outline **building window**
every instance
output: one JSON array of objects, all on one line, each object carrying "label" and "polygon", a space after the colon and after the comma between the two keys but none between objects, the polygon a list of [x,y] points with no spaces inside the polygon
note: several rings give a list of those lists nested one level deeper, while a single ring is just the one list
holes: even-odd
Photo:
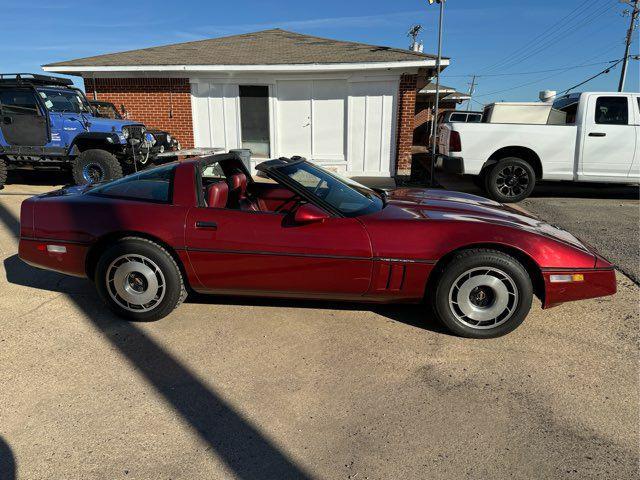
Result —
[{"label": "building window", "polygon": [[270,156],[269,139],[269,90],[268,86],[255,86],[241,85],[239,88],[241,127],[242,147],[252,150],[252,156],[267,158]]}]

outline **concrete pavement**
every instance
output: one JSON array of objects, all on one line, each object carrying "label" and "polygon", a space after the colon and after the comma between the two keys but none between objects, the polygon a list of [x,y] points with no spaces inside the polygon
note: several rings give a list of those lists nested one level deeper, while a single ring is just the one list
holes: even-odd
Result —
[{"label": "concrete pavement", "polygon": [[126,323],[112,316],[99,301],[89,282],[31,268],[16,258],[19,205],[26,196],[50,188],[15,185],[0,192],[0,303],[3,318],[0,340],[0,474],[15,470],[17,478],[246,479],[316,478],[320,479],[601,478],[637,478],[638,400],[638,287],[620,274],[618,295],[541,311],[537,303],[522,327],[506,337],[483,342],[448,336],[420,307],[375,307],[307,302],[229,299],[216,297],[192,299],[162,321],[148,324]]}]

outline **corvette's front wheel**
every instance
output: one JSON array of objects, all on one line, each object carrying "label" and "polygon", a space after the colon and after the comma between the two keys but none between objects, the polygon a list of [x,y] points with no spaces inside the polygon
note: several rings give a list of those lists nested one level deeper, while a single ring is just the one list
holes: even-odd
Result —
[{"label": "corvette's front wheel", "polygon": [[118,315],[134,321],[153,321],[165,317],[175,309],[186,297],[186,292],[180,269],[171,255],[161,246],[149,240],[136,237],[129,237],[119,240],[101,255],[96,266],[95,281],[98,292],[107,305]]},{"label": "corvette's front wheel", "polygon": [[533,294],[532,282],[526,270],[518,260],[511,256],[498,251],[486,249],[474,249],[460,252],[446,265],[436,288],[434,302],[435,311],[440,320],[453,332],[461,336],[472,338],[491,338],[504,335],[512,331],[522,323],[530,310]]}]

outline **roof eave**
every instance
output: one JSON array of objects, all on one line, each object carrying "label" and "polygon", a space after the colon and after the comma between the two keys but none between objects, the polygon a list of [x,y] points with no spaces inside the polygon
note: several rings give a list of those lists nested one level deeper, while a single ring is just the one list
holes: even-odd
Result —
[{"label": "roof eave", "polygon": [[[436,67],[436,59],[426,58],[419,60],[380,62],[336,63],[302,64],[260,65],[133,65],[111,66],[85,66],[52,64],[42,66],[43,70],[48,72],[78,74],[86,72],[186,72],[305,72],[374,70],[386,69],[391,70],[413,68]],[[443,68],[449,65],[449,59],[442,59],[441,66]]]}]

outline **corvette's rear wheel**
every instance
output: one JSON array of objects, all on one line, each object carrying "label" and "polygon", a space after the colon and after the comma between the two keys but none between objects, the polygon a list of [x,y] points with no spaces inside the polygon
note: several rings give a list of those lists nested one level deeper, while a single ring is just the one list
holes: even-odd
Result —
[{"label": "corvette's rear wheel", "polygon": [[129,319],[139,321],[153,321],[164,317],[173,311],[186,297],[186,292],[180,269],[171,255],[161,246],[151,241],[135,237],[128,237],[118,241],[101,255],[98,261],[95,277],[96,286],[101,297],[116,314]]},{"label": "corvette's rear wheel", "polygon": [[504,253],[487,249],[474,249],[460,252],[446,265],[437,285],[434,301],[434,308],[441,321],[454,333],[468,338],[491,338],[501,336],[512,331],[522,323],[530,310],[533,294],[532,282],[527,272],[518,260]]}]

